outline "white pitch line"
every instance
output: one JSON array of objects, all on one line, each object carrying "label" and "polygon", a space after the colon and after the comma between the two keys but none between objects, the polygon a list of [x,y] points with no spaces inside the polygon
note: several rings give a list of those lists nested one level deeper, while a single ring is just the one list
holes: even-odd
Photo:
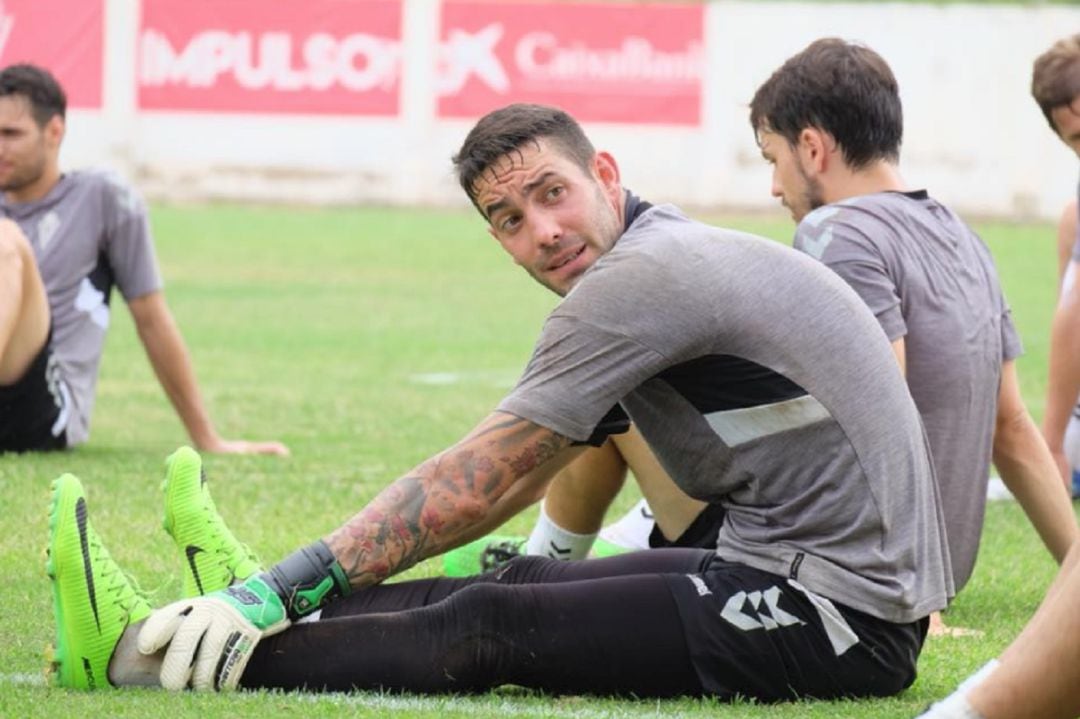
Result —
[{"label": "white pitch line", "polygon": [[42,673],[0,673],[0,684],[35,685],[46,685],[45,677]]},{"label": "white pitch line", "polygon": [[[353,694],[331,693],[310,693],[276,694],[273,701],[292,700],[298,703],[328,703],[337,705],[376,708],[392,711],[436,711],[442,709],[458,711],[470,709],[487,712],[494,709],[502,717],[565,717],[569,719],[609,719],[613,717],[624,717],[659,716],[661,709],[659,703],[643,702],[628,702],[626,709],[601,709],[584,706],[559,706],[556,699],[544,705],[519,704],[511,698],[500,698],[492,702],[480,697],[470,700],[451,697],[424,697],[370,692]],[[46,680],[42,673],[0,673],[0,685],[15,685],[46,686]],[[249,693],[241,692],[233,695],[232,700],[240,698],[258,702],[267,702],[266,696],[260,693]]]},{"label": "white pitch line", "polygon": [[409,375],[408,380],[412,383],[436,386],[447,386],[461,384],[480,385],[508,389],[514,386],[519,376],[519,372],[510,370],[466,370],[468,371],[417,373]]},{"label": "white pitch line", "polygon": [[334,704],[372,708],[389,711],[418,711],[429,712],[441,709],[454,711],[471,710],[475,712],[494,712],[503,717],[566,717],[570,719],[609,719],[617,717],[661,716],[662,708],[660,702],[628,701],[625,708],[601,709],[578,705],[559,705],[555,699],[543,705],[518,704],[511,698],[499,698],[494,706],[481,697],[471,700],[435,696],[427,697],[391,694],[362,693],[358,694],[301,694],[291,695],[302,701],[323,703],[328,700]]}]

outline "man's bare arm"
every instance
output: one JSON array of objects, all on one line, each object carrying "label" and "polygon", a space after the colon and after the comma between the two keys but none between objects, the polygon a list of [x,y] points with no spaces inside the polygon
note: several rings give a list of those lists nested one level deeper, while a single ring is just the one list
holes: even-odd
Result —
[{"label": "man's bare arm", "polygon": [[[1063,442],[1066,428],[1080,391],[1080,283],[1074,281],[1071,285],[1063,287],[1051,326],[1047,394],[1042,428],[1043,434],[1059,468],[1063,484],[1069,486],[1070,478],[1069,465],[1064,455]],[[1072,273],[1080,269],[1080,262],[1070,262]]]},{"label": "man's bare arm", "polygon": [[1059,290],[1070,262],[1073,249],[1076,242],[1078,231],[1078,202],[1074,199],[1064,207],[1058,224],[1057,235]]},{"label": "man's bare arm", "polygon": [[1051,453],[1022,400],[1014,361],[1003,362],[993,446],[993,460],[1004,483],[1017,499],[1047,547],[1058,562],[1063,561],[1072,544],[1080,537],[1080,533],[1067,492],[1061,483],[1058,468]]},{"label": "man's bare arm", "polygon": [[450,549],[473,535],[472,527],[486,518],[506,491],[519,480],[542,481],[551,475],[549,471],[537,471],[555,460],[559,467],[577,453],[569,451],[571,440],[516,416],[495,412],[460,442],[423,463],[385,489],[362,510],[324,540],[346,573],[353,589],[378,583],[426,558]]}]

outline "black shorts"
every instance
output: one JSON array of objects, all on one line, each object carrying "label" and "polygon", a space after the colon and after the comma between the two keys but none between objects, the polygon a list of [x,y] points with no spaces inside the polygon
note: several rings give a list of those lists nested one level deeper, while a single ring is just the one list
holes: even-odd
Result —
[{"label": "black shorts", "polygon": [[49,338],[21,379],[13,385],[0,386],[0,452],[57,450],[67,448],[66,425],[69,408],[68,391],[61,377],[57,360],[51,349],[51,331]]},{"label": "black shorts", "polygon": [[902,624],[882,620],[813,594],[793,580],[716,557],[700,572],[681,576],[666,575],[681,616],[692,662],[705,693],[721,698],[752,697],[760,701],[780,701],[803,698],[891,696],[910,686],[916,675],[916,662],[926,635],[928,619]]},{"label": "black shorts", "polygon": [[718,504],[707,504],[684,532],[674,541],[666,539],[655,522],[648,538],[649,548],[691,548],[716,549],[719,531],[724,521],[726,514],[725,508]]}]

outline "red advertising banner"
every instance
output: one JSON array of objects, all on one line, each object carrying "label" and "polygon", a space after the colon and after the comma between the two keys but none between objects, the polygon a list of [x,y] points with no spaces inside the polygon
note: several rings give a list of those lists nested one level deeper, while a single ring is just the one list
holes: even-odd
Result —
[{"label": "red advertising banner", "polygon": [[28,62],[47,68],[64,87],[70,108],[100,108],[102,104],[104,22],[104,0],[0,0],[0,65]]},{"label": "red advertising banner", "polygon": [[510,102],[534,102],[560,106],[582,121],[699,125],[705,60],[703,37],[704,4],[648,3],[575,3],[448,1],[442,5],[438,114],[443,117],[476,117]]},{"label": "red advertising banner", "polygon": [[304,3],[263,0],[144,0],[138,39],[138,104],[141,109],[233,112],[393,115],[398,113],[401,66],[401,0],[308,0]]}]

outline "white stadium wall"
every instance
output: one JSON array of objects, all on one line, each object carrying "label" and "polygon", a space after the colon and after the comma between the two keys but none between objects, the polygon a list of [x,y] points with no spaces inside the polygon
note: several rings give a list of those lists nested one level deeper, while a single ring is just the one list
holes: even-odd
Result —
[{"label": "white stadium wall", "polygon": [[[666,3],[467,2],[463,0],[277,0],[100,0],[100,90],[72,106],[63,156],[64,166],[110,165],[132,178],[149,197],[185,200],[220,199],[309,203],[465,204],[451,174],[449,159],[480,109],[515,100],[559,101],[581,117],[595,142],[618,158],[625,184],[646,197],[699,207],[776,208],[769,194],[769,170],[760,157],[746,119],[752,92],[783,60],[817,37],[830,35],[863,41],[886,56],[900,83],[906,122],[902,169],[908,183],[924,187],[963,213],[1016,218],[1053,218],[1076,190],[1077,159],[1053,136],[1029,95],[1031,61],[1057,38],[1080,29],[1080,6],[1036,6],[754,2]],[[6,63],[28,58],[48,65],[49,58],[18,56],[19,38],[43,5],[82,7],[95,0],[5,0],[0,10],[0,60]],[[355,15],[356,28],[336,17],[343,7]]]}]

